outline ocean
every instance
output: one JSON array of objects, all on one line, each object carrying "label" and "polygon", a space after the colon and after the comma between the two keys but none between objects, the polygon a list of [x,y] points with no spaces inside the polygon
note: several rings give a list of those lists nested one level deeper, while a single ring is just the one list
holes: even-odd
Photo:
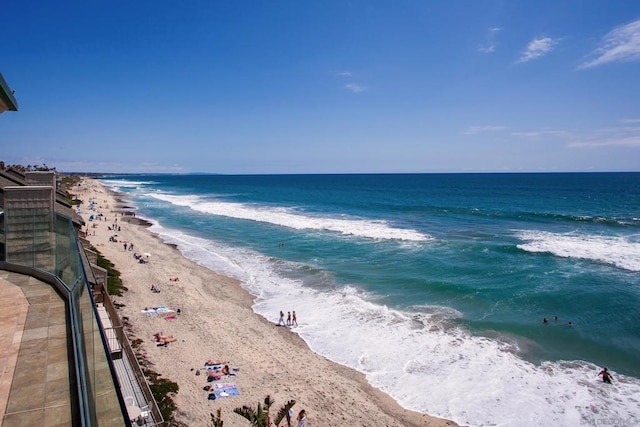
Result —
[{"label": "ocean", "polygon": [[[383,174],[361,175],[137,175],[104,177],[101,182],[122,194],[139,215],[153,223],[152,230],[198,264],[238,279],[256,297],[253,311],[276,323],[279,311],[296,311],[299,326],[294,329],[315,352],[366,374],[368,381],[409,409],[438,416],[471,426],[517,426],[640,425],[640,173],[562,173],[554,174]],[[614,384],[604,384],[597,376],[604,365],[613,373]]]}]

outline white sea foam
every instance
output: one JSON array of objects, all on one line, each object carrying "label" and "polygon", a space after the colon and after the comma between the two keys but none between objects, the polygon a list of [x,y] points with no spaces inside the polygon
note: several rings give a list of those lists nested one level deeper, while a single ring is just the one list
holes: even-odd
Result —
[{"label": "white sea foam", "polygon": [[143,181],[121,180],[116,180],[102,179],[101,182],[106,186],[116,191],[120,191],[122,189],[140,189],[145,186],[154,184],[154,181]]},{"label": "white sea foam", "polygon": [[545,252],[561,257],[585,259],[613,265],[617,267],[632,271],[640,271],[640,243],[633,237],[622,237],[593,235],[578,233],[555,233],[544,231],[529,230],[517,232],[518,237],[527,243],[516,245],[520,249],[531,252]]},{"label": "white sea foam", "polygon": [[355,287],[345,287],[322,291],[305,287],[301,283],[278,276],[273,263],[268,258],[245,249],[225,247],[213,242],[163,228],[157,225],[151,227],[167,242],[176,244],[187,257],[207,267],[239,279],[257,298],[253,310],[270,320],[276,321],[280,310],[295,310],[300,324],[295,330],[313,350],[335,361],[365,373],[369,382],[393,397],[406,408],[451,419],[461,424],[473,426],[520,426],[635,425],[640,423],[640,379],[614,374],[615,385],[606,385],[597,379],[598,367],[586,362],[560,362],[535,365],[518,358],[511,345],[497,340],[471,335],[451,321],[462,314],[445,308],[415,306],[409,311],[397,311],[376,303],[370,296]]},{"label": "white sea foam", "polygon": [[392,239],[410,241],[421,241],[430,240],[431,236],[420,233],[414,230],[403,229],[391,226],[385,221],[372,220],[344,217],[330,217],[318,216],[297,212],[290,208],[263,206],[257,206],[246,204],[203,199],[197,196],[180,196],[161,193],[151,193],[146,195],[180,206],[186,206],[197,211],[209,214],[268,223],[299,230],[308,229],[336,232],[345,235],[363,237],[373,239]]}]

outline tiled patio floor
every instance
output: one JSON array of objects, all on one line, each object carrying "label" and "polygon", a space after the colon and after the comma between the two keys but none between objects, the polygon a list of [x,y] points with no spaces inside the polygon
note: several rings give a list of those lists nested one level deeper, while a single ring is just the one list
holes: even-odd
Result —
[{"label": "tiled patio floor", "polygon": [[69,363],[65,302],[51,286],[32,277],[0,270],[0,409],[2,413],[1,425],[5,427],[22,426],[72,426],[72,417],[71,396],[77,393],[71,388],[75,381],[69,375],[74,375]]}]

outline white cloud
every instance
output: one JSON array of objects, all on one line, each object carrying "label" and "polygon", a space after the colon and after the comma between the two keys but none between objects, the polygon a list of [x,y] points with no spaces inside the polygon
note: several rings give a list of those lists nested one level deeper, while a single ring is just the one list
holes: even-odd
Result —
[{"label": "white cloud", "polygon": [[482,53],[492,53],[496,51],[497,44],[495,41],[495,35],[502,29],[498,27],[493,27],[488,30],[488,34],[486,38],[485,44],[479,47],[478,51]]},{"label": "white cloud", "polygon": [[598,139],[588,140],[583,140],[573,141],[568,144],[569,147],[574,148],[589,148],[609,146],[619,146],[636,147],[640,147],[640,135],[635,136],[631,136],[619,138]]},{"label": "white cloud", "polygon": [[481,46],[478,49],[478,50],[483,53],[491,53],[495,52],[496,48],[496,45],[494,44],[489,44],[491,45]]},{"label": "white cloud", "polygon": [[545,140],[550,141],[565,142],[568,147],[573,148],[589,148],[613,146],[640,147],[640,126],[621,126],[616,127],[588,130],[579,132],[562,130],[543,130],[524,132],[514,132],[512,135],[519,138],[529,140]]},{"label": "white cloud", "polygon": [[613,128],[597,130],[593,134],[575,138],[569,142],[568,146],[572,148],[590,148],[612,146],[635,147],[640,147],[640,127],[620,127],[618,128]]},{"label": "white cloud", "polygon": [[345,85],[345,88],[352,92],[353,93],[359,93],[364,92],[367,88],[358,84],[354,83],[349,83]]},{"label": "white cloud", "polygon": [[484,126],[470,126],[465,130],[461,133],[469,135],[476,134],[483,132],[495,132],[502,131],[506,129],[506,127],[502,126],[501,126],[482,125]]},{"label": "white cloud", "polygon": [[561,130],[539,130],[541,131],[515,132],[511,134],[520,138],[531,139],[539,139],[543,137],[562,137],[566,138],[571,137],[572,134],[570,132]]},{"label": "white cloud", "polygon": [[617,27],[604,36],[600,47],[595,50],[592,54],[598,57],[579,66],[580,69],[590,68],[612,62],[627,62],[640,60],[640,19],[625,25]]},{"label": "white cloud", "polygon": [[555,46],[558,42],[558,40],[555,40],[549,37],[543,37],[541,38],[535,38],[528,44],[527,49],[523,53],[517,62],[520,63],[528,62],[528,61],[539,58],[547,54],[552,51]]},{"label": "white cloud", "polygon": [[621,122],[624,123],[640,123],[640,119],[623,119],[619,121]]},{"label": "white cloud", "polygon": [[[348,90],[353,93],[359,93],[363,92],[367,90],[367,87],[357,83],[352,82],[344,85],[344,87]],[[341,78],[349,78],[353,76],[353,73],[349,71],[343,71],[339,72],[336,72],[335,75]]]}]

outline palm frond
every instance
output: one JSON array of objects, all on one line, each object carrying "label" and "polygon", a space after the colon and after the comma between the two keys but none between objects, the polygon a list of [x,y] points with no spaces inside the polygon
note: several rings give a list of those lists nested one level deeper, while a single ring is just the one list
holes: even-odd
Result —
[{"label": "palm frond", "polygon": [[254,409],[246,405],[243,405],[245,406],[234,408],[233,412],[240,415],[252,423],[252,425],[256,425],[256,422],[258,418],[258,415]]},{"label": "palm frond", "polygon": [[291,408],[295,405],[296,401],[295,400],[291,400],[281,407],[281,408],[278,412],[274,420],[275,424],[278,425],[284,419]]}]

